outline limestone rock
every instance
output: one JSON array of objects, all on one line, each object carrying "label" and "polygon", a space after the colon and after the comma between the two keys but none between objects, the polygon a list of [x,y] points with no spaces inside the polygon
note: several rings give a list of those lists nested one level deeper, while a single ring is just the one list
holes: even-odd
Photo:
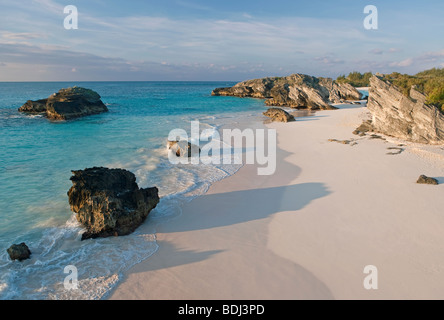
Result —
[{"label": "limestone rock", "polygon": [[199,155],[201,151],[200,147],[189,142],[182,140],[178,141],[168,141],[167,144],[168,150],[170,150],[178,157],[182,157],[186,156],[187,157],[197,156]]},{"label": "limestone rock", "polygon": [[87,230],[82,236],[82,240],[91,238],[128,235],[141,225],[151,211],[156,207],[159,202],[158,190],[156,187],[144,189],[140,189],[136,183],[136,178],[134,174],[124,169],[118,169],[98,168],[97,167],[73,172],[71,179],[73,185],[68,193],[71,210],[76,213],[76,218]]},{"label": "limestone rock", "polygon": [[372,126],[375,131],[391,136],[414,142],[433,144],[440,144],[444,143],[444,116],[438,108],[432,105],[425,105],[426,97],[414,88],[411,89],[409,97],[405,96],[397,87],[381,79],[377,76],[374,76],[370,79],[371,87],[369,91],[368,110],[372,113]]},{"label": "limestone rock", "polygon": [[35,101],[28,100],[19,110],[21,112],[33,114],[44,114],[48,119],[55,120],[68,120],[85,116],[107,112],[108,112],[108,108],[103,103],[99,94],[92,90],[79,87],[71,87],[73,88],[62,89],[57,93],[53,94],[49,98]]},{"label": "limestone rock", "polygon": [[436,185],[440,184],[437,182],[439,181],[434,178],[428,177],[424,175],[421,175],[417,181],[418,184],[425,184]]},{"label": "limestone rock", "polygon": [[353,134],[363,136],[368,132],[370,132],[374,130],[372,125],[372,121],[370,120],[365,120],[353,133]]},{"label": "limestone rock", "polygon": [[328,78],[318,78],[302,74],[294,74],[286,77],[275,77],[258,79],[241,82],[230,88],[217,88],[213,90],[212,95],[217,96],[225,96],[248,97],[266,99],[265,104],[271,106],[283,106],[295,108],[300,108],[319,109],[323,110],[330,109],[337,109],[330,104],[333,103],[339,103],[344,100],[359,100],[363,95],[349,84],[340,84],[333,80]]},{"label": "limestone rock", "polygon": [[289,114],[289,113],[282,109],[278,108],[269,108],[266,112],[262,113],[266,116],[270,118],[274,122],[288,122],[295,121],[295,120],[294,116]]},{"label": "limestone rock", "polygon": [[8,247],[7,252],[12,260],[17,260],[22,261],[30,258],[31,252],[28,247],[25,243],[20,243],[22,244],[13,244],[9,249]]},{"label": "limestone rock", "polygon": [[46,105],[47,99],[41,99],[43,100],[31,101],[33,100],[28,100],[23,106],[19,108],[19,111],[22,112],[33,114],[41,114],[46,113]]}]

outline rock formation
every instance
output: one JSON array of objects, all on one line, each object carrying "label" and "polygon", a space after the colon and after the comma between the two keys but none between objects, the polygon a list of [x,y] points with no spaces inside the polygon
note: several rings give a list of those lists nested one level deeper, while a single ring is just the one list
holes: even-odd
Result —
[{"label": "rock formation", "polygon": [[99,94],[92,90],[79,87],[71,87],[73,88],[62,89],[57,93],[53,94],[49,98],[35,101],[28,100],[19,110],[21,112],[33,114],[44,114],[48,119],[55,120],[67,120],[90,115],[102,113],[109,111],[103,103]]},{"label": "rock formation", "polygon": [[197,156],[199,155],[201,151],[200,147],[189,142],[182,140],[180,141],[169,141],[167,142],[167,146],[168,150],[170,150],[178,157],[188,157]]},{"label": "rock formation", "polygon": [[410,97],[405,96],[396,86],[383,80],[377,76],[373,76],[370,80],[371,87],[369,91],[368,109],[372,115],[372,126],[374,131],[413,142],[432,144],[440,144],[444,143],[444,116],[438,108],[432,105],[427,105],[425,95],[419,92],[413,87],[410,91]]},{"label": "rock formation", "polygon": [[289,113],[282,109],[278,108],[271,108],[262,114],[272,119],[270,120],[273,122],[288,122],[295,121],[295,120],[294,116],[289,114]]},{"label": "rock formation", "polygon": [[91,238],[128,235],[141,225],[148,215],[151,210],[155,208],[159,201],[158,190],[156,187],[144,189],[140,189],[136,183],[136,179],[134,174],[124,169],[118,169],[98,168],[96,167],[83,170],[73,171],[73,175],[71,178],[73,185],[68,193],[71,210],[77,214],[76,218],[87,230],[82,236],[82,240]]},{"label": "rock formation", "polygon": [[22,244],[13,244],[9,249],[8,247],[7,252],[12,260],[17,260],[22,261],[30,258],[31,252],[28,247],[25,243],[20,243]]},{"label": "rock formation", "polygon": [[363,136],[365,136],[367,132],[369,132],[373,131],[372,121],[370,120],[365,120],[353,133],[353,134]]},{"label": "rock formation", "polygon": [[241,82],[230,88],[217,88],[213,90],[212,95],[217,96],[225,96],[248,97],[266,99],[265,104],[271,106],[283,106],[295,108],[326,109],[336,109],[330,103],[341,103],[345,100],[361,100],[362,94],[349,84],[340,84],[328,78],[318,78],[302,74],[294,74],[286,77],[276,77],[251,80]]}]

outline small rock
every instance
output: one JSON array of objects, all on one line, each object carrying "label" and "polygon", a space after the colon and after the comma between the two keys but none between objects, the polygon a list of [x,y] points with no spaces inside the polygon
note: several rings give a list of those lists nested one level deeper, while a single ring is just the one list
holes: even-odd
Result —
[{"label": "small rock", "polygon": [[378,139],[386,141],[386,139],[379,135],[373,134],[372,134],[369,139]]},{"label": "small rock", "polygon": [[181,140],[183,141],[168,141],[167,144],[168,150],[170,150],[174,153],[175,153],[177,157],[182,157],[186,156],[190,158],[190,157],[199,155],[201,151],[200,147],[189,142],[185,141]]},{"label": "small rock", "polygon": [[7,252],[12,260],[17,260],[22,261],[30,258],[31,252],[28,247],[25,243],[20,243],[22,244],[13,244],[9,249],[8,247]]},{"label": "small rock", "polygon": [[295,120],[294,116],[289,114],[289,113],[282,109],[278,108],[270,108],[265,112],[262,114],[270,118],[274,122],[288,122],[295,121]]},{"label": "small rock", "polygon": [[332,139],[327,140],[330,142],[335,142],[346,145],[350,144],[353,141],[347,140],[342,140]]},{"label": "small rock", "polygon": [[353,134],[361,136],[363,136],[368,132],[373,131],[372,122],[371,120],[365,120],[353,133]]},{"label": "small rock", "polygon": [[386,149],[389,150],[393,150],[392,152],[388,152],[387,155],[398,155],[402,153],[405,149],[397,147],[390,147]]},{"label": "small rock", "polygon": [[425,176],[426,175],[421,175],[417,181],[418,184],[424,184],[437,185],[439,184],[437,179]]}]

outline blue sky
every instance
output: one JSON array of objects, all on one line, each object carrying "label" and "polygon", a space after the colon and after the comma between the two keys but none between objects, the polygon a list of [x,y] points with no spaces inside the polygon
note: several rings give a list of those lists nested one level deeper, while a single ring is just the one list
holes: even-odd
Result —
[{"label": "blue sky", "polygon": [[[20,0],[0,0],[0,81],[163,80],[229,80],[236,81],[267,76],[280,76],[296,73],[333,77],[356,70],[387,73],[395,71],[412,74],[432,67],[444,67],[444,0],[409,1],[380,1],[342,0],[338,1],[260,0],[251,1],[177,0],[150,1],[144,0]],[[68,5],[74,5],[78,8],[79,29],[65,30],[63,8]],[[371,4],[378,8],[378,30],[366,30],[363,25],[365,6]]]}]

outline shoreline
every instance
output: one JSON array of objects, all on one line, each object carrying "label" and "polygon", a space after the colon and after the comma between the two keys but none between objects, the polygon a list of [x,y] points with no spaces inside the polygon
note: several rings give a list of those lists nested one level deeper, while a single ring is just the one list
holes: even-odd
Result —
[{"label": "shoreline", "polygon": [[[388,148],[397,146],[401,141],[386,137],[386,141],[355,136],[351,133],[368,115],[364,107],[345,105],[339,110],[319,112],[291,123],[274,123],[265,125],[278,131],[277,170],[275,175],[262,177],[256,175],[256,165],[245,165],[233,175],[211,185],[207,193],[184,205],[181,216],[157,226],[158,251],[147,260],[132,267],[109,295],[107,299],[229,299],[439,299],[444,297],[444,277],[440,272],[444,267],[443,249],[439,246],[444,230],[444,217],[440,214],[444,201],[441,197],[443,186],[418,186],[415,182],[420,173],[437,177],[440,183],[444,183],[444,151],[437,147],[406,143],[403,152],[398,155],[388,155]],[[378,290],[365,290],[362,284],[365,277],[363,270],[366,265],[376,265],[380,273]],[[358,144],[345,145],[327,141],[330,139],[351,139]]]}]

